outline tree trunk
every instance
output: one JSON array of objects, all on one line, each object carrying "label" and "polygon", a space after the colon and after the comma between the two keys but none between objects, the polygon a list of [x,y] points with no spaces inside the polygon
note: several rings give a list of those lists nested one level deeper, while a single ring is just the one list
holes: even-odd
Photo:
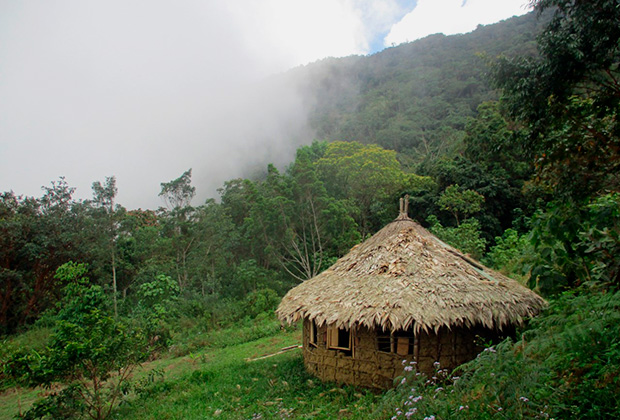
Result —
[{"label": "tree trunk", "polygon": [[112,270],[113,292],[113,302],[114,312],[115,318],[118,318],[117,299],[117,284],[116,271],[115,258],[115,254],[113,250],[112,255]]}]

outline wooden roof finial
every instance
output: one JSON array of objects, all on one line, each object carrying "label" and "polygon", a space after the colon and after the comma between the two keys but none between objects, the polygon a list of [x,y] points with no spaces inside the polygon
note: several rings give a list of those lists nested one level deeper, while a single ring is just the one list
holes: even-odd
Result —
[{"label": "wooden roof finial", "polygon": [[409,196],[408,194],[400,198],[399,203],[399,215],[397,219],[397,220],[408,219],[409,219],[408,214]]}]

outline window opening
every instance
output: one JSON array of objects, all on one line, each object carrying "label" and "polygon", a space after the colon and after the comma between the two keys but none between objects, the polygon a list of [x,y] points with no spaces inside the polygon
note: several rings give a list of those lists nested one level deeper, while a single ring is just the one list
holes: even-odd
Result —
[{"label": "window opening", "polygon": [[413,328],[406,330],[399,330],[394,332],[394,340],[395,346],[394,350],[396,354],[403,356],[410,355],[414,355],[414,337]]},{"label": "window opening", "polygon": [[311,320],[310,323],[310,332],[309,341],[310,345],[314,346],[318,346],[318,329],[315,320]]},{"label": "window opening", "polygon": [[381,352],[392,353],[392,336],[390,332],[386,331],[380,330],[377,335],[377,350]]},{"label": "window opening", "polygon": [[352,335],[350,330],[343,329],[339,328],[331,327],[328,330],[328,348],[346,351],[347,353],[351,354],[352,344]]},{"label": "window opening", "polygon": [[338,345],[336,345],[340,348],[343,348],[350,349],[351,345],[350,344],[350,332],[347,330],[342,329],[338,329]]},{"label": "window opening", "polygon": [[412,328],[407,330],[399,330],[392,332],[378,331],[377,336],[377,350],[381,352],[395,353],[402,356],[410,355],[414,355],[414,343],[415,343],[413,330]]}]

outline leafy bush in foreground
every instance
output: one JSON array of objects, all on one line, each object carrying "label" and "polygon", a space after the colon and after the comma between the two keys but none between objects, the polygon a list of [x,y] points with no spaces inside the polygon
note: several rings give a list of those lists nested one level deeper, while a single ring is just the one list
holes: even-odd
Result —
[{"label": "leafy bush in foreground", "polygon": [[48,345],[38,352],[34,350],[16,350],[2,365],[3,374],[19,383],[30,386],[44,386],[50,388],[56,383],[62,384],[59,390],[36,402],[24,415],[24,419],[51,418],[79,418],[86,416],[96,420],[106,419],[118,403],[127,393],[130,387],[129,378],[134,369],[146,358],[148,345],[144,335],[138,330],[133,330],[113,318],[105,309],[110,307],[108,299],[100,286],[89,285],[85,265],[68,263],[58,268],[57,279],[68,282],[64,289],[64,296]]}]

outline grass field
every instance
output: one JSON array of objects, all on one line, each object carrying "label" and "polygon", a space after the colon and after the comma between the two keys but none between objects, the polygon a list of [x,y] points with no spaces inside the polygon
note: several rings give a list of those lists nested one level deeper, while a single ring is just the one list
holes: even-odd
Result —
[{"label": "grass field", "polygon": [[[144,364],[134,375],[135,389],[113,415],[114,419],[272,419],[304,418],[309,419],[368,418],[380,396],[367,390],[322,383],[305,373],[300,349],[296,348],[265,358],[252,361],[248,360],[279,352],[284,348],[300,344],[302,335],[298,329],[284,330],[271,326],[268,321],[265,328],[253,335],[266,335],[260,338],[247,340],[253,333],[239,328],[220,331],[215,335],[202,337],[204,347],[196,348],[196,337],[192,338],[193,344],[183,347],[195,349],[190,353],[175,357],[172,352],[158,359]],[[27,409],[44,390],[13,389],[6,390],[0,394],[0,419],[10,419]]]},{"label": "grass field", "polygon": [[[153,380],[146,381],[136,397],[120,408],[115,418],[122,419],[207,419],[211,418],[234,419],[267,419],[300,418],[314,419],[359,418],[356,414],[370,411],[378,397],[370,392],[353,388],[322,384],[305,374],[300,349],[295,349],[270,357],[253,361],[245,360],[275,353],[283,348],[300,343],[300,331],[289,331],[242,344],[221,348],[207,349],[179,358],[161,360],[146,365],[142,376]],[[163,373],[163,377],[148,375],[146,371]]]}]

